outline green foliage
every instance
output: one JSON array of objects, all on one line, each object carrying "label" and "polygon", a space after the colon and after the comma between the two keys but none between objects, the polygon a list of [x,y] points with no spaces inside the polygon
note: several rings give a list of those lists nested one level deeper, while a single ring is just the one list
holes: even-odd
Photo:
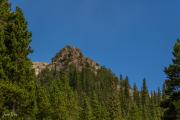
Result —
[{"label": "green foliage", "polygon": [[143,79],[143,85],[141,93],[141,97],[142,101],[141,99],[142,102],[142,106],[146,106],[148,103],[148,96],[149,98],[148,94],[149,95],[146,83],[146,79]]},{"label": "green foliage", "polygon": [[50,98],[49,94],[45,88],[41,86],[39,86],[38,85],[36,94],[37,98],[37,102],[38,112],[36,116],[37,119],[42,119],[40,120],[44,119],[42,120],[47,120],[51,119],[52,112],[52,108],[50,102]]},{"label": "green foliage", "polygon": [[92,99],[92,103],[93,115],[95,120],[101,120],[103,116],[102,117],[102,112],[100,102],[99,104],[98,98],[95,92],[93,92]]},{"label": "green foliage", "polygon": [[164,99],[161,104],[161,107],[164,108],[164,114],[162,118],[162,119],[167,120],[171,119],[172,120],[180,119],[180,87],[179,88],[180,84],[180,40],[178,39],[174,46],[173,53],[174,58],[173,59],[173,64],[169,65],[169,67],[165,68],[165,72],[167,76],[167,80],[165,81],[164,94]]},{"label": "green foliage", "polygon": [[37,111],[36,102],[36,98],[35,93],[36,89],[35,84],[36,84],[34,72],[32,69],[32,64],[30,60],[29,61],[28,56],[32,51],[29,45],[31,41],[31,34],[28,30],[27,23],[20,8],[17,7],[15,11],[11,13],[10,6],[7,0],[1,0],[0,3],[0,81],[1,79],[0,86],[0,94],[2,99],[0,99],[1,107],[0,116],[4,118],[2,119],[7,119],[4,117],[11,117],[9,116],[15,117],[12,119],[34,119]]},{"label": "green foliage", "polygon": [[70,88],[68,79],[66,75],[62,73],[61,75],[60,73],[60,78],[56,80],[53,80],[50,86],[50,92],[51,104],[53,108],[53,116],[52,114],[53,119],[68,120],[75,120],[77,119],[79,115],[78,114],[78,104],[74,94],[73,93],[72,89]]},{"label": "green foliage", "polygon": [[140,107],[140,97],[138,89],[136,85],[137,84],[134,84],[133,89],[133,100],[138,107]]},{"label": "green foliage", "polygon": [[94,118],[91,106],[90,107],[90,103],[87,96],[84,96],[84,101],[83,99],[82,103],[83,101],[80,113],[80,120],[93,120]]},{"label": "green foliage", "polygon": [[140,109],[139,109],[137,105],[132,103],[131,107],[130,108],[129,114],[127,119],[130,120],[141,120],[141,114],[142,114]]},{"label": "green foliage", "polygon": [[[165,109],[164,118],[166,120],[170,116],[172,120],[179,117],[179,88],[180,54],[180,42],[178,41],[175,46],[173,54],[174,54],[173,64],[166,68],[165,71],[168,77],[162,95],[160,89],[156,92],[149,94],[145,78],[143,81],[142,89],[140,92],[135,84],[132,90],[127,76],[118,78],[109,69],[102,67],[94,72],[89,64],[82,65],[81,71],[75,65],[66,65],[68,68],[64,70],[58,69],[58,66],[53,67],[44,69],[38,76],[35,76],[34,71],[32,68],[32,63],[28,57],[28,56],[32,51],[30,47],[31,39],[31,34],[28,29],[27,23],[20,8],[17,7],[14,12],[11,11],[10,6],[7,0],[0,0],[0,99],[0,119],[7,120],[24,120],[22,119],[33,120],[37,119],[40,120],[160,120],[162,112],[160,107],[160,102],[165,99],[161,104]],[[59,55],[58,55],[51,61],[55,62]],[[71,58],[72,53],[68,53],[68,58]],[[68,64],[70,62],[64,60],[65,63]],[[82,57],[81,52],[79,57]]]}]

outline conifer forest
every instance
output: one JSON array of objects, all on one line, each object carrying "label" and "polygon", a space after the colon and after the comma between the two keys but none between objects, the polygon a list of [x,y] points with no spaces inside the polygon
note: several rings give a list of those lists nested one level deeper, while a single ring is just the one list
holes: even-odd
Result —
[{"label": "conifer forest", "polygon": [[66,46],[54,55],[54,56],[49,64],[43,64],[35,67],[35,64],[28,56],[34,51],[31,47],[32,35],[34,34],[29,31],[28,24],[24,16],[22,9],[17,6],[15,10],[11,10],[11,6],[8,0],[0,0],[0,120],[180,120],[180,39],[178,39],[171,50],[173,55],[172,62],[166,65],[163,71],[166,76],[164,84],[160,86],[160,88],[154,91],[148,90],[148,85],[146,81],[146,78],[142,79],[141,88],[138,88],[137,84],[130,85],[128,76],[118,75],[114,74],[110,69],[98,64],[89,58],[84,56],[80,49],[70,46]]}]

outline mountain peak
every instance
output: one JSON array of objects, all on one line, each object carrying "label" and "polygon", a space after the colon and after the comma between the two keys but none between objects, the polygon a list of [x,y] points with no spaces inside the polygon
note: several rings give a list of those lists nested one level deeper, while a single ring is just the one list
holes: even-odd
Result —
[{"label": "mountain peak", "polygon": [[70,66],[74,66],[77,70],[82,71],[82,69],[86,67],[95,73],[97,73],[97,70],[101,69],[101,66],[89,58],[84,56],[79,48],[78,48],[71,46],[67,46],[62,49],[52,58],[52,62],[50,64],[43,62],[33,62],[33,67],[35,70],[37,76],[43,69],[47,68],[51,70],[51,69],[62,70],[68,70]]},{"label": "mountain peak", "polygon": [[68,58],[68,60],[72,59],[70,60],[81,58],[79,57],[83,57],[83,55],[79,48],[78,48],[71,46],[70,47],[69,45],[65,47],[56,54],[55,57],[52,58],[52,63],[57,63],[63,61],[63,60],[67,60]]},{"label": "mountain peak", "polygon": [[54,66],[56,66],[56,69],[65,69],[72,65],[76,67],[77,69],[81,71],[83,67],[88,66],[91,70],[95,71],[94,70],[100,69],[100,66],[95,62],[89,58],[85,57],[82,53],[80,49],[72,46],[70,46],[69,45],[65,47],[58,52],[55,56],[55,57],[52,58],[52,63],[50,63]]}]

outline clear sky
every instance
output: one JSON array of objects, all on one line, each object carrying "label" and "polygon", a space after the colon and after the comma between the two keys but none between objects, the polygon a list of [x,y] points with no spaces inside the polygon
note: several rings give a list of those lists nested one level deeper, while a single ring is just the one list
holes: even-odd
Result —
[{"label": "clear sky", "polygon": [[171,52],[172,48],[177,38],[180,37],[180,0],[11,0],[13,8],[17,5],[21,7],[29,24],[29,28],[33,35],[33,40],[31,45],[35,52],[29,57],[34,61],[50,62],[52,57],[62,48],[66,45],[72,45],[80,48],[84,54],[102,65],[112,69],[113,72],[117,75],[121,74],[129,76],[130,82],[131,84],[136,82],[139,87],[141,86],[142,80],[145,76],[147,80],[148,87],[150,90],[154,90],[161,86],[166,77],[163,72],[164,67],[170,65],[172,57]]}]

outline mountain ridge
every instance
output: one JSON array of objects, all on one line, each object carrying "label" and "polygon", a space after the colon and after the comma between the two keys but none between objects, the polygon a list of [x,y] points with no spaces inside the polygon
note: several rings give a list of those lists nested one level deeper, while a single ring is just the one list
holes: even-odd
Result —
[{"label": "mountain ridge", "polygon": [[101,69],[101,66],[97,63],[91,59],[83,55],[83,54],[79,48],[68,45],[67,45],[58,52],[57,51],[56,55],[52,58],[51,63],[41,62],[33,62],[33,69],[35,69],[35,72],[37,76],[42,70],[46,68],[50,69],[54,69],[59,71],[62,70],[68,70],[68,67],[73,66],[79,71],[83,71],[82,70],[85,66],[89,68],[90,70],[95,72],[95,74],[97,70]]}]

